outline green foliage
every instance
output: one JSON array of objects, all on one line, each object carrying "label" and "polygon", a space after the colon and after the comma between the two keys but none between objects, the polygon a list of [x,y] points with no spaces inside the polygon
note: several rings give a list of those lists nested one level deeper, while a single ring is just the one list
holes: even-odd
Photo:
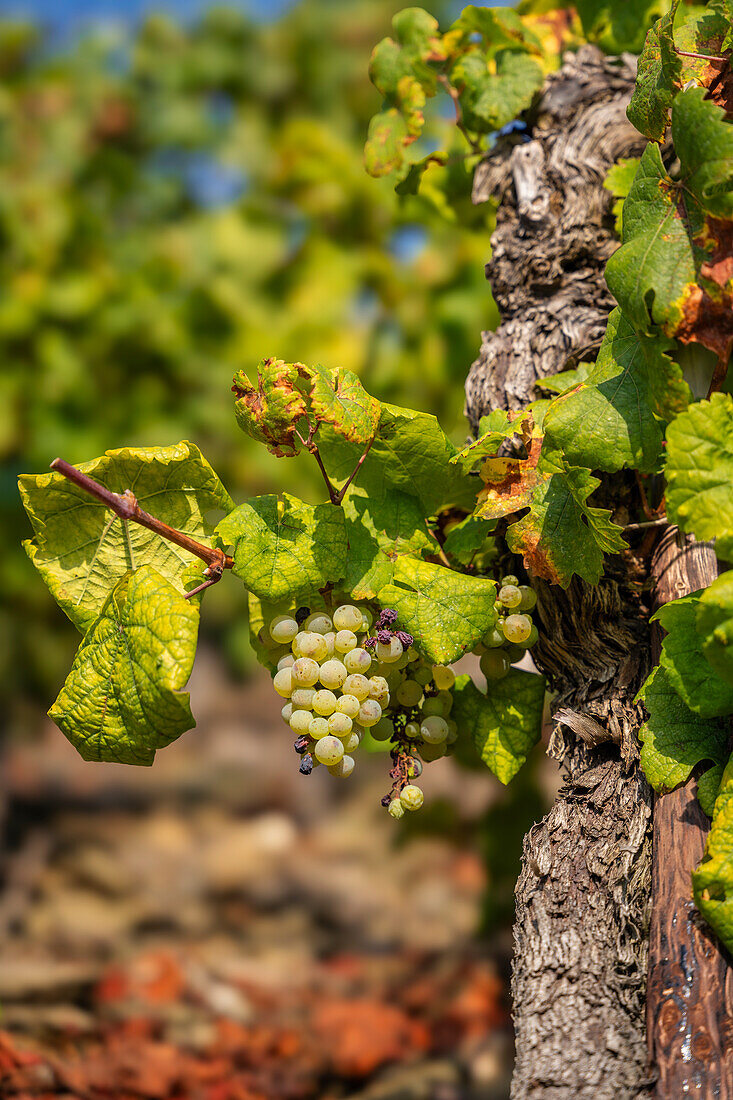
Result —
[{"label": "green foliage", "polygon": [[569,462],[611,472],[627,466],[652,473],[659,468],[665,425],[686,408],[689,400],[689,388],[683,379],[681,368],[670,359],[671,342],[660,336],[649,337],[637,332],[617,308],[610,316],[605,336],[595,364],[589,371],[585,380],[553,401],[544,419],[546,439],[562,451]]},{"label": "green foliage", "polygon": [[702,640],[702,647],[704,655],[717,674],[730,685],[733,685],[733,570],[720,575],[701,595],[696,622],[697,631]]},{"label": "green foliage", "polygon": [[382,497],[373,497],[360,487],[352,487],[343,501],[348,547],[344,585],[355,599],[373,599],[393,580],[394,561],[404,555],[424,556],[438,554],[438,545],[434,536],[428,529],[424,512],[417,499],[394,488]]},{"label": "green foliage", "polygon": [[724,770],[714,808],[713,823],[701,864],[692,875],[693,894],[696,905],[712,928],[728,948],[733,944],[733,799],[733,778],[730,760]]},{"label": "green foliage", "polygon": [[623,207],[624,201],[628,195],[639,165],[639,158],[622,158],[609,169],[603,185],[613,194],[616,200],[613,206],[616,232],[621,237],[623,232]]},{"label": "green foliage", "polygon": [[149,565],[141,565],[119,579],[81,644],[70,673],[49,713],[85,760],[151,765],[157,748],[164,747],[194,725],[187,694],[180,691],[189,678],[195,654],[198,629],[198,611],[159,573]]},{"label": "green foliage", "polygon": [[674,688],[666,667],[658,666],[645,683],[637,698],[644,704],[649,716],[639,733],[642,744],[641,762],[644,772],[653,788],[658,791],[667,791],[687,781],[696,765],[703,761],[721,762],[724,758],[728,736],[726,725],[718,720],[703,718],[690,709]]},{"label": "green foliage", "polygon": [[540,739],[545,691],[545,682],[543,677],[518,669],[512,669],[506,677],[490,685],[489,690],[485,696],[468,677],[455,689],[456,701],[453,712],[460,725],[472,731],[475,747],[480,757],[502,783],[507,784],[524,764],[530,751]]},{"label": "green foliage", "polygon": [[[21,476],[19,484],[22,498],[36,537],[24,543],[27,553],[62,609],[83,634],[95,622],[113,589],[128,571],[150,565],[182,594],[189,585],[191,568],[198,558],[142,526],[122,520],[59,473]],[[196,446],[185,441],[167,448],[123,448],[81,465],[80,469],[117,494],[133,491],[139,505],[170,526],[209,546],[213,527],[206,514],[213,510],[230,511],[232,503],[220,480]]]},{"label": "green foliage", "polygon": [[312,506],[284,492],[281,497],[270,495],[255,498],[239,506],[218,525],[217,534],[224,545],[233,546],[234,574],[240,578],[251,593],[264,601],[289,604],[301,594],[316,590],[341,579],[346,571],[347,549],[346,525],[343,511],[328,504]]},{"label": "green foliage", "polygon": [[661,623],[667,634],[663,644],[660,663],[665,671],[669,682],[688,707],[703,718],[721,717],[733,712],[733,683],[728,683],[717,674],[703,651],[704,640],[697,628],[697,621],[700,613],[701,601],[697,593],[673,601],[663,606],[652,619]]},{"label": "green foliage", "polygon": [[619,53],[625,50],[639,53],[647,30],[654,17],[668,8],[669,0],[577,0],[575,6],[582,22],[583,30],[587,37],[598,42],[603,49],[610,53]]},{"label": "green foliage", "polygon": [[433,662],[445,664],[454,662],[471,649],[496,624],[497,614],[494,608],[496,586],[494,581],[460,574],[443,566],[404,556],[396,562],[392,582],[379,592],[380,604],[396,609],[403,628],[413,635],[420,650]]}]

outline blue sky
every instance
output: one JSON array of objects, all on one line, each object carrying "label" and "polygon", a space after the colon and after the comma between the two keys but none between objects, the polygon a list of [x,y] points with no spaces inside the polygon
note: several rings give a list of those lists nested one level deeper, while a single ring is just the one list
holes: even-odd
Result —
[{"label": "blue sky", "polygon": [[[151,10],[172,12],[187,18],[212,5],[210,0],[0,0],[0,16],[30,18],[42,21],[60,33],[74,32],[90,22],[102,21],[125,22],[136,21],[142,15]],[[274,18],[291,4],[293,0],[227,0],[229,6],[240,7],[261,18]]]}]

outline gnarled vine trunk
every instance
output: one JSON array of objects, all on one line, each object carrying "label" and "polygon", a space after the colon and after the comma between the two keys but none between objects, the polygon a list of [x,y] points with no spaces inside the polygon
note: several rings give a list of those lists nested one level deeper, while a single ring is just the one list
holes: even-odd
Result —
[{"label": "gnarled vine trunk", "polygon": [[[651,793],[639,768],[636,735],[640,716],[632,701],[649,668],[648,608],[642,605],[646,564],[629,553],[610,561],[601,585],[593,588],[576,579],[566,592],[538,584],[541,639],[533,652],[558,693],[555,709],[559,717],[549,750],[565,767],[566,782],[552,810],[526,837],[522,872],[517,886],[513,991],[517,1051],[512,1100],[625,1100],[643,1095],[648,1062],[644,1034],[644,998],[651,870]],[[646,143],[625,118],[635,76],[634,58],[611,59],[587,45],[549,77],[530,134],[504,137],[476,171],[475,200],[501,199],[487,272],[503,321],[495,332],[484,333],[481,352],[467,379],[467,414],[473,427],[491,407],[516,408],[539,396],[534,384],[581,359],[594,359],[613,303],[602,276],[606,261],[618,242],[613,230],[612,199],[602,183],[608,169],[619,157],[640,155]],[[618,516],[634,492],[631,477],[615,475],[593,500],[612,504]]]}]

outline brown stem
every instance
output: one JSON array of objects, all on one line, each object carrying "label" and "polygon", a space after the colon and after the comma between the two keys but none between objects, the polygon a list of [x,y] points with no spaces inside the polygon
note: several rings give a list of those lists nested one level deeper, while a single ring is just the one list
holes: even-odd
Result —
[{"label": "brown stem", "polygon": [[675,51],[678,55],[696,59],[700,59],[723,63],[728,59],[724,57],[709,55],[700,53],[681,50],[674,46]]},{"label": "brown stem", "polygon": [[730,346],[726,352],[720,354],[718,357],[707,394],[708,400],[712,393],[719,391],[725,379],[728,368],[730,352]]},{"label": "brown stem", "polygon": [[634,473],[641,500],[643,510],[648,519],[653,519],[654,515],[648,501],[647,495],[638,469],[634,469]]},{"label": "brown stem", "polygon": [[474,139],[469,133],[465,126],[463,119],[461,106],[459,98],[460,94],[458,90],[453,86],[445,75],[440,75],[437,80],[445,89],[453,101],[456,117],[456,125],[458,129],[463,135],[472,149],[474,153],[482,153],[483,150],[479,139]]},{"label": "brown stem", "polygon": [[668,520],[666,516],[662,516],[662,517],[641,522],[626,525],[623,529],[625,531],[632,531],[641,530],[658,527],[668,524]]},{"label": "brown stem", "polygon": [[331,501],[335,504],[339,505],[341,504],[348,489],[364,462],[375,440],[376,434],[369,442],[351,474],[342,488],[336,493],[336,497]]},{"label": "brown stem", "polygon": [[175,544],[206,562],[208,567],[207,572],[212,578],[219,579],[224,568],[233,568],[234,560],[220,549],[205,546],[184,533],[178,531],[141,509],[133,493],[128,489],[123,495],[112,492],[72,465],[60,458],[56,458],[49,467],[59,473],[97,499],[122,519],[133,521]]},{"label": "brown stem", "polygon": [[313,440],[313,436],[317,429],[317,425],[310,429],[307,439],[303,438],[300,432],[296,430],[296,434],[305,448],[312,454],[318,465],[324,480],[329,496],[330,502],[335,505],[340,503],[336,489],[331,482],[322,460],[317,444]]}]

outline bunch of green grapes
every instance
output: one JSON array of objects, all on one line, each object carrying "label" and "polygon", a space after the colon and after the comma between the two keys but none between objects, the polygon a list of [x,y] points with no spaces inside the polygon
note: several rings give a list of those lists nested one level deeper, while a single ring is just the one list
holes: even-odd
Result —
[{"label": "bunch of green grapes", "polygon": [[300,755],[300,773],[308,775],[320,764],[336,777],[347,778],[354,772],[356,752],[367,729],[376,741],[391,741],[392,787],[383,801],[394,818],[423,805],[423,792],[413,781],[422,773],[422,762],[443,756],[457,736],[456,724],[449,719],[455,677],[450,667],[429,665],[414,648],[412,636],[398,629],[396,612],[388,608],[380,612],[373,637],[368,636],[374,620],[370,609],[342,603],[333,610],[304,608],[274,617],[266,629],[267,641],[290,649],[279,658],[272,682],[277,693],[286,701],[281,715],[295,735],[294,749]]},{"label": "bunch of green grapes", "polygon": [[495,606],[498,616],[495,626],[473,650],[480,656],[480,667],[488,681],[497,680],[506,676],[512,664],[522,659],[528,649],[538,641],[538,631],[530,616],[537,603],[537,594],[531,587],[519,584],[517,576],[508,575],[501,578]]}]

